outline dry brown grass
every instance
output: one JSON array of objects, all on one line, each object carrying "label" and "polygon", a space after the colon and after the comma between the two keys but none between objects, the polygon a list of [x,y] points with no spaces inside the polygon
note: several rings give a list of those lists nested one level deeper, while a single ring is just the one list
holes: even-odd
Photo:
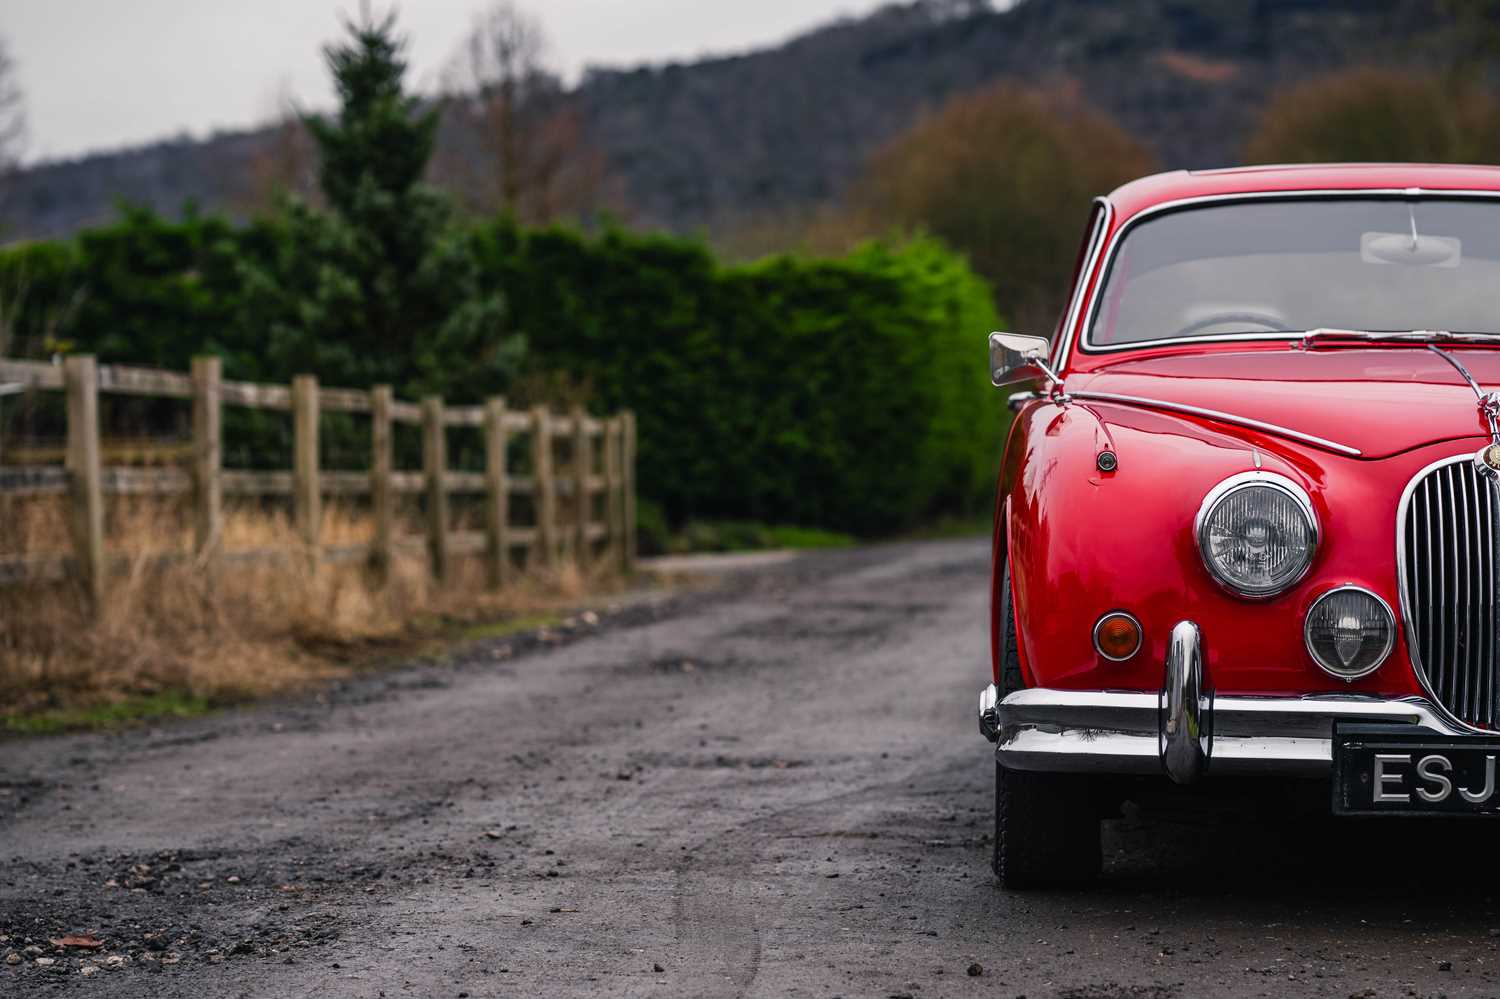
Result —
[{"label": "dry brown grass", "polygon": [[[214,572],[187,559],[161,567],[149,555],[191,550],[191,530],[178,504],[151,500],[109,500],[109,550],[128,554],[126,569],[110,576],[101,613],[92,619],[76,584],[0,587],[0,720],[58,708],[85,709],[168,692],[215,704],[297,690],[344,675],[376,659],[392,657],[465,624],[554,611],[618,582],[602,572],[587,579],[570,565],[550,574],[523,574],[502,593],[487,592],[479,560],[458,559],[449,585],[437,587],[419,550],[400,548],[383,585],[363,565],[314,565],[299,554],[294,529],[286,515],[254,509],[233,510],[225,515],[225,551],[284,550],[289,556],[274,562],[228,563]],[[0,551],[8,555],[67,551],[66,507],[53,500],[0,499]],[[326,511],[322,536],[331,547],[367,541],[372,529],[366,516],[336,508]]]}]

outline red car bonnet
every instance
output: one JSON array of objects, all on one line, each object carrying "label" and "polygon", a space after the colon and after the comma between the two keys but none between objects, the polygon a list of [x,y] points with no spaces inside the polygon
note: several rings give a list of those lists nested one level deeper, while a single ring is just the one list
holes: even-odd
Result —
[{"label": "red car bonnet", "polygon": [[[1308,350],[1276,343],[1253,347],[1203,344],[1189,348],[1112,358],[1108,365],[1068,377],[1067,390],[1150,399],[1219,412],[1334,441],[1357,449],[1365,459],[1383,458],[1434,442],[1470,437],[1485,431],[1473,392],[1449,363],[1418,344],[1374,348],[1324,347]],[[1500,349],[1451,345],[1441,348],[1461,360],[1485,389],[1500,389]]]}]

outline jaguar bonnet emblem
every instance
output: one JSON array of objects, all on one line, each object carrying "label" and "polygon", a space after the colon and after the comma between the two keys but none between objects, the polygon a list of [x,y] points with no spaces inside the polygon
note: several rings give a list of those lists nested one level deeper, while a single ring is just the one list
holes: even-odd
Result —
[{"label": "jaguar bonnet emblem", "polygon": [[1491,440],[1475,454],[1474,463],[1480,473],[1489,479],[1500,479],[1500,392],[1484,392],[1463,364],[1454,357],[1430,344],[1429,349],[1440,356],[1456,369],[1475,393],[1480,413],[1487,424]]},{"label": "jaguar bonnet emblem", "polygon": [[1481,396],[1480,409],[1487,421],[1491,436],[1491,442],[1478,451],[1475,458],[1476,466],[1481,473],[1491,478],[1500,478],[1500,424],[1497,424],[1497,417],[1500,417],[1500,392],[1492,392]]}]

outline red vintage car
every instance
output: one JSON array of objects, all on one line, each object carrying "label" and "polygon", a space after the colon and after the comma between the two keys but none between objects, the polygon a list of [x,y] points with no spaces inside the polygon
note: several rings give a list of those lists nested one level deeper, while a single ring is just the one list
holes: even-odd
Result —
[{"label": "red vintage car", "polygon": [[1095,202],[1066,311],[1050,339],[997,333],[989,338],[993,383],[1019,389],[998,487],[992,583],[992,684],[980,694],[980,730],[996,744],[996,874],[1017,887],[1089,877],[1100,870],[1100,819],[1125,800],[1180,784],[1197,797],[1253,789],[1244,778],[1305,779],[1340,816],[1500,815],[1500,426],[1500,168],[1374,164],[1253,168],[1165,174],[1136,181]]}]

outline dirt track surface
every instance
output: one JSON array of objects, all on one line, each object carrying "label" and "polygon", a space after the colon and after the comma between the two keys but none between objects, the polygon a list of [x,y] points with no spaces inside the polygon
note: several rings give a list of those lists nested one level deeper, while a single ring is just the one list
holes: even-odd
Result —
[{"label": "dirt track surface", "polygon": [[[1465,872],[1494,869],[1494,833],[1393,824],[1325,825],[1276,817],[1175,820],[1143,813],[1107,824],[1106,880],[1090,890],[1016,895],[996,888],[988,869],[993,769],[972,714],[986,671],[986,545],[971,541],[887,547],[804,559],[728,582],[719,591],[630,609],[573,638],[531,649],[515,642],[480,643],[450,660],[365,679],[318,698],[136,732],[0,743],[0,955],[0,994],[131,996],[900,996],[1157,997],[1215,995],[1383,996],[1500,994],[1500,918],[1492,891]],[[98,938],[101,948],[62,950],[46,942],[70,933]]]}]

